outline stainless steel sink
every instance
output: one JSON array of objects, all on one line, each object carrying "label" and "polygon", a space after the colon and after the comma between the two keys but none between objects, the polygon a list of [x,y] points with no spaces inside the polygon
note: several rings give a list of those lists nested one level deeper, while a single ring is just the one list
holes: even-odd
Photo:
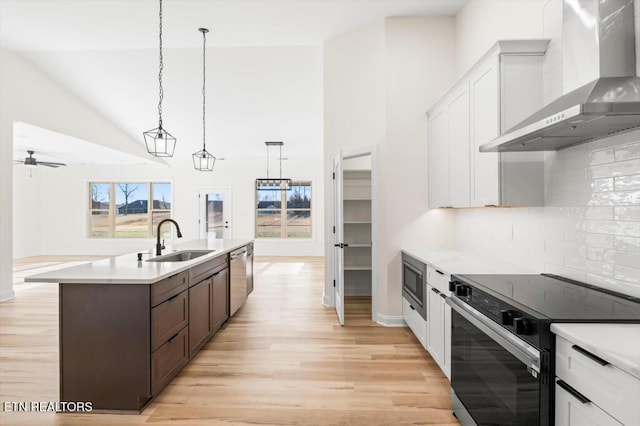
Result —
[{"label": "stainless steel sink", "polygon": [[192,260],[201,256],[214,252],[216,250],[183,250],[185,251],[180,251],[153,258],[146,260],[149,262],[181,262],[185,261]]}]

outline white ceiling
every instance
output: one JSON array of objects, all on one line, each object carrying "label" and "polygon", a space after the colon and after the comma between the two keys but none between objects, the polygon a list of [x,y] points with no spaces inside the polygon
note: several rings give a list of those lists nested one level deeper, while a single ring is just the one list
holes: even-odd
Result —
[{"label": "white ceiling", "polygon": [[[392,16],[456,14],[468,0],[163,0],[165,58],[163,120],[166,128],[178,138],[175,157],[165,161],[171,165],[189,165],[191,154],[202,148],[202,36],[196,29],[203,26],[212,29],[207,38],[207,146],[214,155],[232,161],[237,157],[266,157],[264,140],[281,140],[285,142],[283,154],[292,160],[301,156],[322,156],[322,71],[322,45],[325,40],[366,23]],[[158,17],[158,0],[0,0],[0,47],[21,53],[26,59],[134,139],[143,143],[142,132],[157,127]],[[88,144],[86,150],[79,149],[78,140],[67,143],[59,134],[56,144],[47,144],[46,149],[27,147],[24,141],[16,141],[16,150],[32,149],[69,158],[70,153],[94,152],[96,144]]]},{"label": "white ceiling", "polygon": [[[193,30],[203,26],[213,30],[208,42],[213,46],[267,46],[320,45],[329,38],[365,23],[391,16],[434,15],[454,15],[468,0],[164,0],[163,5],[164,43],[167,48],[180,48],[199,47],[202,41]],[[158,0],[0,0],[0,47],[15,51],[134,49],[153,48],[157,46]]]},{"label": "white ceiling", "polygon": [[25,123],[17,122],[14,126],[14,160],[22,160],[28,156],[27,150],[35,151],[33,157],[40,161],[62,162],[68,166],[79,165],[116,165],[120,166],[135,165],[162,165],[152,161],[100,145],[95,144]]}]

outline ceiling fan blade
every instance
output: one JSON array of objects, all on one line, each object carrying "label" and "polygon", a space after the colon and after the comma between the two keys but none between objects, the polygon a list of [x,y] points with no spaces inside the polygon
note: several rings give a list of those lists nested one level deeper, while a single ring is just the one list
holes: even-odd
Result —
[{"label": "ceiling fan blade", "polygon": [[42,162],[38,161],[37,164],[37,165],[41,165],[49,167],[55,167],[66,166],[66,164],[65,163],[51,162]]},{"label": "ceiling fan blade", "polygon": [[13,160],[13,164],[24,164],[24,160]]}]

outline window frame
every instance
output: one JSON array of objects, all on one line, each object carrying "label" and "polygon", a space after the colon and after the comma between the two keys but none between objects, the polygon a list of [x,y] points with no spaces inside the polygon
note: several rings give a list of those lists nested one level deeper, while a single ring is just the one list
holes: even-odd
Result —
[{"label": "window frame", "polygon": [[[314,222],[313,218],[314,214],[314,193],[313,189],[314,185],[312,179],[299,179],[293,181],[289,187],[284,187],[280,184],[280,207],[277,209],[262,209],[258,208],[259,200],[259,189],[255,185],[254,204],[255,211],[254,220],[255,218],[254,234],[255,238],[274,240],[280,239],[293,240],[313,240],[314,236]],[[309,223],[310,231],[308,237],[292,237],[288,236],[287,216],[289,210],[304,211],[308,211],[309,215],[310,225]],[[271,212],[276,210],[280,210],[280,236],[259,236],[258,231],[258,213],[262,211],[267,211]],[[289,207],[288,202],[287,193],[292,186],[309,186],[310,198],[310,208]]]},{"label": "window frame", "polygon": [[[144,240],[157,238],[154,232],[155,228],[153,225],[153,212],[169,212],[171,219],[173,216],[173,209],[154,209],[153,204],[154,197],[153,190],[154,184],[167,184],[171,185],[171,197],[170,204],[173,208],[173,195],[174,185],[172,181],[168,179],[153,180],[153,181],[133,179],[120,179],[116,181],[102,180],[91,180],[87,181],[88,206],[87,213],[88,220],[87,225],[86,238],[93,240]],[[147,224],[147,235],[139,237],[128,237],[116,236],[116,217],[117,219],[116,193],[118,184],[135,184],[147,186],[147,210],[146,214]],[[92,205],[93,201],[92,186],[95,184],[104,184],[109,185],[109,209],[94,209]],[[93,236],[92,221],[93,211],[107,211],[109,220],[107,236]]]}]

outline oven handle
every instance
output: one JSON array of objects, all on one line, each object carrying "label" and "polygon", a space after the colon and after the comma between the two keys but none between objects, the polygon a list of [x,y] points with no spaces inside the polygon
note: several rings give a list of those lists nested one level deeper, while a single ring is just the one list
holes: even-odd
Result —
[{"label": "oven handle", "polygon": [[528,370],[534,377],[538,377],[540,373],[540,351],[512,334],[496,324],[478,311],[455,297],[451,297],[446,300],[447,304],[458,313],[518,359],[526,365]]}]

